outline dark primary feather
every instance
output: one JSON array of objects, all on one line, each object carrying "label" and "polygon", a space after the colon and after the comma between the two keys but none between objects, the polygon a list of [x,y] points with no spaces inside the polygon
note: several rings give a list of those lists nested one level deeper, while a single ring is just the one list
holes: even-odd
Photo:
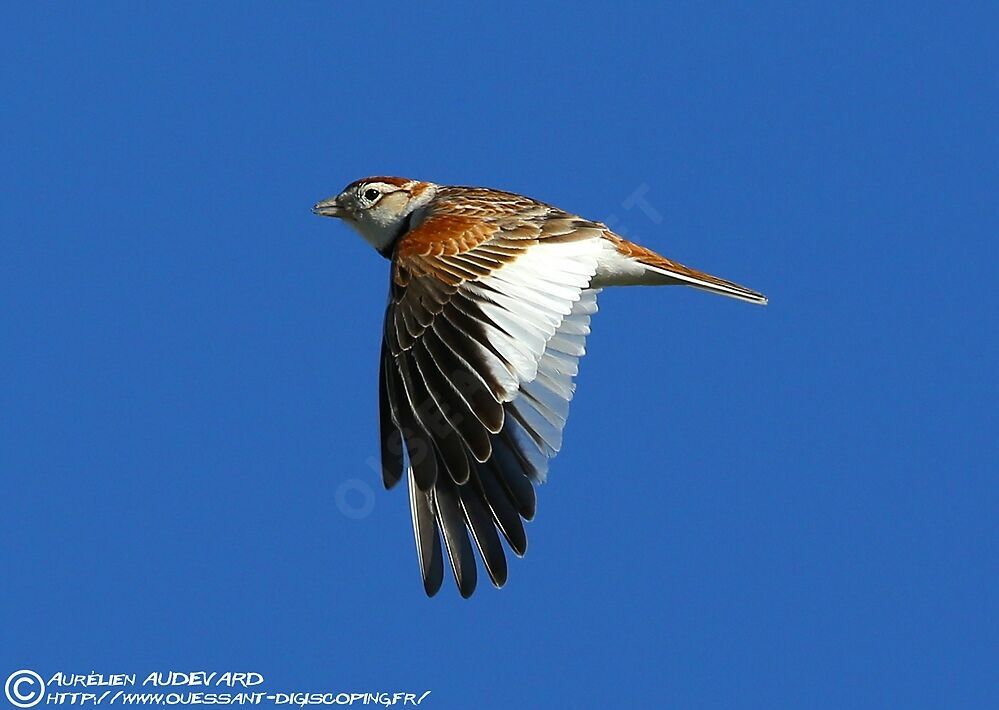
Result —
[{"label": "dark primary feather", "polygon": [[418,424],[410,406],[408,400],[399,370],[393,361],[386,359],[387,391],[389,404],[393,413],[392,418],[398,428],[395,435],[391,431],[382,435],[389,438],[382,440],[382,451],[391,447],[391,436],[400,435],[404,444],[405,453],[410,465],[415,484],[423,491],[431,490],[437,477],[437,460],[429,437]]},{"label": "dark primary feather", "polygon": [[415,483],[410,472],[409,491],[412,517],[418,557],[425,590],[428,596],[435,596],[443,581],[443,556],[436,518],[432,509],[431,494],[420,489]]},{"label": "dark primary feather", "polygon": [[489,432],[481,422],[427,350],[422,340],[411,349],[418,370],[432,398],[451,427],[459,434],[465,445],[478,461],[487,461],[491,453]]},{"label": "dark primary feather", "polygon": [[471,533],[490,578],[496,587],[502,587],[507,578],[507,567],[505,555],[492,516],[483,498],[480,487],[472,485],[458,486],[458,493],[468,529]]},{"label": "dark primary feather", "polygon": [[458,588],[461,595],[467,599],[475,590],[477,579],[476,565],[463,514],[459,503],[457,491],[458,484],[445,477],[441,477],[434,488],[434,498],[439,522]]},{"label": "dark primary feather", "polygon": [[502,427],[503,419],[503,409],[501,404],[491,395],[485,382],[469,365],[440,340],[435,331],[429,329],[424,335],[422,342],[442,373],[451,373],[451,383],[468,405],[468,408],[490,433],[498,433]]},{"label": "dark primary feather", "polygon": [[526,532],[523,525],[522,518],[509,494],[498,480],[497,467],[496,463],[489,463],[478,466],[478,474],[476,482],[481,490],[483,498],[487,503],[497,526],[507,540],[511,548],[519,557],[526,553],[527,543]]},{"label": "dark primary feather", "polygon": [[411,355],[401,355],[396,360],[410,408],[420,428],[429,438],[437,453],[438,473],[441,468],[447,471],[456,482],[462,483],[468,480],[470,471],[468,457],[459,437],[444,415],[433,401]]},{"label": "dark primary feather", "polygon": [[401,478],[403,470],[403,445],[400,432],[394,421],[394,416],[388,393],[387,373],[386,366],[391,366],[383,344],[379,370],[379,401],[381,464],[383,483],[386,489],[390,489],[398,483]]}]

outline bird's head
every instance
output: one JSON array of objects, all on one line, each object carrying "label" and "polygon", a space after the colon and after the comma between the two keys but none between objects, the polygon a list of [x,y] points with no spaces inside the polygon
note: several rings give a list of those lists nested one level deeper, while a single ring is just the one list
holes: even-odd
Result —
[{"label": "bird's head", "polygon": [[405,231],[413,213],[428,203],[436,193],[437,186],[432,183],[394,177],[371,177],[353,182],[335,196],[317,203],[312,210],[316,215],[341,218],[362,235],[364,239],[382,253],[386,252],[400,235]]}]

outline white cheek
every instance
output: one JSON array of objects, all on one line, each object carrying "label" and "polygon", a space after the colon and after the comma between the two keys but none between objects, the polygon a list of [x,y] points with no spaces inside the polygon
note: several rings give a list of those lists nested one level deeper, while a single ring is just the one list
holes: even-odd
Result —
[{"label": "white cheek", "polygon": [[352,224],[362,237],[367,242],[376,249],[383,250],[392,242],[395,237],[397,228],[396,221],[389,215],[368,211],[359,216],[358,220]]},{"label": "white cheek", "polygon": [[387,214],[382,211],[371,211],[367,214],[371,222],[379,228],[388,228],[394,226],[396,221],[394,215]]}]

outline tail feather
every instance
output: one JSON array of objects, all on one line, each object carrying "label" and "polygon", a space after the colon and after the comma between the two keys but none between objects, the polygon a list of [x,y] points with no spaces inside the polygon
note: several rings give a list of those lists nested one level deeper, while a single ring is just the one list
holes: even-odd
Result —
[{"label": "tail feather", "polygon": [[667,283],[675,283],[689,286],[722,295],[757,304],[764,305],[768,303],[767,297],[763,294],[743,286],[691,268],[675,262],[669,262],[669,267],[647,264],[648,268],[668,279]]},{"label": "tail feather", "polygon": [[738,284],[686,266],[607,231],[603,237],[612,244],[618,255],[634,264],[640,264],[644,270],[638,279],[630,278],[628,283],[639,285],[665,285],[674,284],[685,285],[722,295],[753,303],[765,305],[769,301],[763,294]]}]

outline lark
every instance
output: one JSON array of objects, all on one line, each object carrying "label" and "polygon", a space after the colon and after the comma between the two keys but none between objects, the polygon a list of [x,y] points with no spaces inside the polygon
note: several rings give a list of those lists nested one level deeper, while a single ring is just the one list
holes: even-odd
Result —
[{"label": "lark", "polygon": [[536,485],[546,480],[549,462],[559,451],[580,360],[601,289],[613,286],[683,285],[757,304],[768,302],[761,293],[683,265],[626,239],[605,226],[532,198],[495,189],[443,185],[396,177],[372,177],[353,182],[340,193],[313,206],[314,214],[342,219],[391,263],[388,305],[384,317],[379,376],[380,442],[383,484],[390,489],[406,476],[418,559],[425,592],[432,597],[441,588],[447,556],[460,594],[469,598],[478,583],[473,543],[494,586],[502,587],[509,576],[502,537],[518,557],[528,549],[524,522],[533,519],[536,509]]}]

